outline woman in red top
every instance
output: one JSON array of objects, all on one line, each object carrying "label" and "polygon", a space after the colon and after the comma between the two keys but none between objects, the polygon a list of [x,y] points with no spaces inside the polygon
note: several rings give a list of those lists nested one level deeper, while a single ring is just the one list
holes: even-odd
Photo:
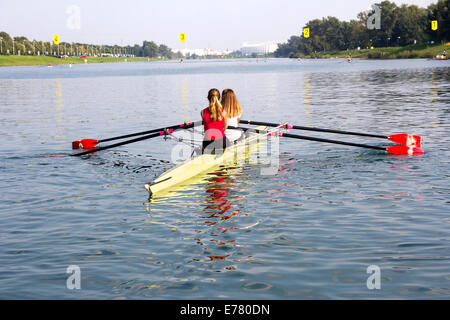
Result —
[{"label": "woman in red top", "polygon": [[225,131],[227,127],[226,117],[226,113],[220,102],[220,92],[216,89],[211,89],[208,93],[209,106],[201,112],[204,128],[204,138],[202,151],[205,153],[216,154],[216,150],[221,152],[232,143],[225,137]]}]

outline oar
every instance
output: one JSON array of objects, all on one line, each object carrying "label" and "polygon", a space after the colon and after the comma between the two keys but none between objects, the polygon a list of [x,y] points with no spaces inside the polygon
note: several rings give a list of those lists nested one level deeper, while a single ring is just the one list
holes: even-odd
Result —
[{"label": "oar", "polygon": [[169,127],[159,131],[159,132],[130,140],[129,140],[114,144],[103,147],[101,147],[75,154],[69,155],[72,156],[81,156],[96,152],[105,150],[129,144],[136,142],[145,140],[166,135],[167,133],[171,133],[178,130],[192,128],[203,123],[201,121],[193,123],[180,125],[179,124],[178,128]]},{"label": "oar", "polygon": [[[385,151],[391,154],[398,155],[417,155],[424,154],[424,152],[421,148],[410,146],[399,145],[387,147],[381,147],[363,144],[353,143],[335,140],[331,140],[327,139],[312,137],[297,135],[290,134],[279,132],[275,133],[280,137],[284,137],[298,139],[312,141],[328,143],[335,144],[358,147],[379,150]],[[239,128],[248,131],[252,131],[260,133],[268,133],[268,135],[273,134],[269,131],[259,130],[251,128]]]},{"label": "oar", "polygon": [[[416,135],[404,134],[397,134],[388,136],[354,132],[328,129],[317,128],[300,126],[292,125],[282,125],[287,129],[292,129],[308,131],[322,132],[338,134],[359,136],[376,138],[387,139],[396,143],[408,146],[421,147],[421,136]],[[241,120],[240,122],[244,124],[255,125],[262,125],[276,127],[280,126],[280,124],[255,121]]]},{"label": "oar", "polygon": [[138,136],[151,134],[168,130],[175,130],[180,128],[184,128],[193,123],[184,123],[184,124],[161,128],[145,131],[125,135],[104,139],[100,140],[92,139],[84,139],[72,142],[72,149],[85,149],[89,150],[93,148],[98,144],[103,142],[107,142],[111,141],[124,139],[133,137]]}]

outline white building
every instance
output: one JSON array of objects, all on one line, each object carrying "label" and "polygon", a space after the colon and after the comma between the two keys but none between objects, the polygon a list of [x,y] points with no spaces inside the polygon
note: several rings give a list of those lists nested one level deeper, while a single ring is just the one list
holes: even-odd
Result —
[{"label": "white building", "polygon": [[223,56],[228,55],[233,51],[225,50],[216,50],[207,48],[203,49],[189,49],[185,48],[187,49],[177,49],[171,50],[175,53],[181,52],[180,53],[185,57],[194,55],[199,56]]},{"label": "white building", "polygon": [[244,42],[241,48],[241,51],[243,55],[250,55],[252,54],[263,55],[272,53],[276,51],[278,47],[278,43],[273,41],[267,41],[265,42]]}]

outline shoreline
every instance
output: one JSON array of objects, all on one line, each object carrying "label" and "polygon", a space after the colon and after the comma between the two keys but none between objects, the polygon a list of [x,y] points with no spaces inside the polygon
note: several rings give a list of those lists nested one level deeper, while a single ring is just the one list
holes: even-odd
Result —
[{"label": "shoreline", "polygon": [[[400,59],[432,59],[442,54],[443,50],[448,51],[450,47],[450,43],[435,45],[413,45],[402,47],[388,47],[368,49],[324,52],[313,53],[309,55],[296,55],[289,58],[312,59],[323,59],[346,58],[350,54],[353,59],[385,60]],[[118,58],[114,57],[91,57],[83,58],[77,57],[59,58],[51,56],[27,56],[5,55],[0,55],[0,67],[27,66],[52,65],[84,64],[101,63],[116,63],[165,61],[169,59],[157,59],[138,57],[122,57]],[[250,60],[255,58],[248,57]]]},{"label": "shoreline", "polygon": [[450,43],[433,45],[420,44],[412,45],[401,47],[386,47],[369,49],[337,51],[313,53],[309,55],[296,55],[291,58],[312,59],[319,58],[323,59],[336,58],[347,58],[349,54],[353,58],[376,60],[407,59],[432,59],[439,55],[441,55],[444,49],[448,52],[450,47]]},{"label": "shoreline", "polygon": [[137,62],[141,62],[164,61],[168,59],[149,59],[141,57],[130,57],[126,58],[120,57],[121,58],[109,57],[90,57],[84,58],[76,57],[60,58],[49,56],[32,56],[0,55],[0,67],[28,66],[57,65],[82,64],[103,63],[116,63]]}]

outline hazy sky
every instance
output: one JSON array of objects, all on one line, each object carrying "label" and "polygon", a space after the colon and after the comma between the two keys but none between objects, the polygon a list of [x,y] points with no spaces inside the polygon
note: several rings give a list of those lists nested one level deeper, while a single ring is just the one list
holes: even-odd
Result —
[{"label": "hazy sky", "polygon": [[[301,29],[308,20],[330,16],[335,16],[342,20],[356,19],[357,13],[370,9],[371,5],[382,0],[349,0],[343,1],[321,0],[302,1],[288,0],[192,0],[188,1],[174,0],[121,0],[40,0],[0,0],[0,31],[4,31],[13,36],[25,36],[29,39],[50,41],[55,33],[60,35],[61,41],[100,44],[132,45],[137,43],[141,44],[143,40],[152,40],[159,44],[163,43],[172,48],[192,48],[239,49],[244,41],[263,41],[267,40],[284,42],[293,34],[299,35]],[[407,1],[397,0],[397,4],[414,4],[424,7],[438,0],[411,0]],[[179,42],[179,36],[182,32],[186,33],[187,43],[183,44]]]}]

